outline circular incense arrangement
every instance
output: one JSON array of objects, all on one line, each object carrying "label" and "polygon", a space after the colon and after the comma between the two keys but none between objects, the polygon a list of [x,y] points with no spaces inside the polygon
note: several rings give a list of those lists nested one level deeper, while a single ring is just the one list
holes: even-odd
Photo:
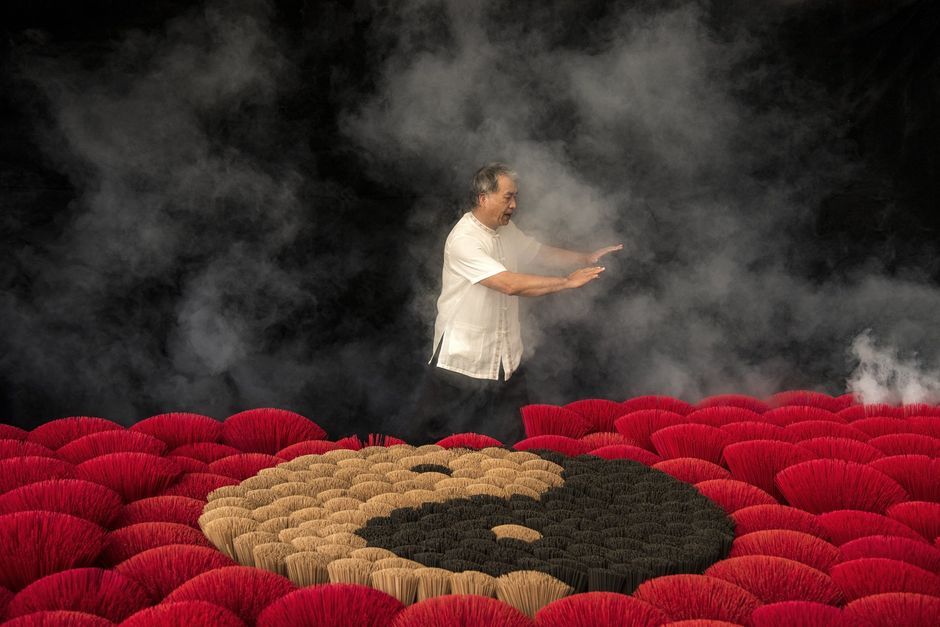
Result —
[{"label": "circular incense arrangement", "polygon": [[697,573],[726,556],[733,540],[733,524],[724,511],[692,486],[636,462],[587,456],[568,457],[549,451],[512,451],[501,448],[475,450],[399,445],[303,456],[263,471],[235,486],[222,487],[211,494],[198,524],[213,544],[236,561],[282,574],[301,586],[330,582],[366,584],[392,594],[405,603],[453,592],[495,596],[530,614],[549,601],[577,592],[596,591],[630,592],[647,579],[668,574]]}]

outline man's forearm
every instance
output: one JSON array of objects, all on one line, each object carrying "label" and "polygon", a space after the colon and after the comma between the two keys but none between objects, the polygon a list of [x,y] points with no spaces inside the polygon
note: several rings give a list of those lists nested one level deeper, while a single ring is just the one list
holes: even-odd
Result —
[{"label": "man's forearm", "polygon": [[536,262],[554,268],[567,268],[580,267],[588,264],[587,253],[583,253],[554,247],[542,244],[536,257]]},{"label": "man's forearm", "polygon": [[518,275],[525,278],[516,291],[515,295],[531,297],[541,296],[568,289],[568,279],[565,277],[560,277],[537,275],[524,275]]},{"label": "man's forearm", "polygon": [[487,287],[511,295],[532,297],[544,295],[564,290],[569,288],[569,279],[565,277],[559,277],[508,272],[503,272],[486,279],[480,282]]}]

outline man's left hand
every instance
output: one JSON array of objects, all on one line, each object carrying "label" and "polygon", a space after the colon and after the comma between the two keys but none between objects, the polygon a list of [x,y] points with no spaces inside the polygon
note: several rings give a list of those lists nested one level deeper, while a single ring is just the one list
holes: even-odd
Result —
[{"label": "man's left hand", "polygon": [[594,265],[603,257],[609,253],[618,251],[623,249],[623,244],[616,244],[618,245],[609,246],[602,248],[590,253],[586,253],[585,259],[588,265]]}]

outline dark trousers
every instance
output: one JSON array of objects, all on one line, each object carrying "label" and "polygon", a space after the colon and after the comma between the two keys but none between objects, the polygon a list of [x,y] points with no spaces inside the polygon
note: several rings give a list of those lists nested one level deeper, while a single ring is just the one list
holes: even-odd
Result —
[{"label": "dark trousers", "polygon": [[500,368],[500,380],[478,379],[436,367],[437,354],[427,368],[421,381],[413,411],[403,418],[405,430],[409,433],[408,442],[413,444],[432,443],[451,434],[470,432],[484,434],[500,440],[504,445],[509,446],[524,438],[524,430],[519,409],[529,403],[525,374],[521,368],[514,372],[509,380],[503,380],[503,374]]}]

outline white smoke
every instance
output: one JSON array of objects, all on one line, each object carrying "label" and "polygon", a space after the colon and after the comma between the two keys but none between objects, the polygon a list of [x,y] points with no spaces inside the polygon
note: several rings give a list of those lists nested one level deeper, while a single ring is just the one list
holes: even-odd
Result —
[{"label": "white smoke", "polygon": [[870,329],[857,336],[852,343],[850,354],[860,362],[847,381],[847,390],[857,396],[861,402],[868,404],[875,403],[900,404],[925,403],[935,404],[940,401],[940,371],[928,369],[920,360],[916,354],[906,358],[901,356],[896,348],[889,346],[879,346]]},{"label": "white smoke", "polygon": [[[590,43],[562,45],[554,12],[529,16],[529,28],[516,32],[493,13],[507,9],[497,1],[468,12],[466,3],[414,1],[402,4],[426,17],[376,26],[388,39],[391,47],[373,98],[363,99],[343,118],[346,135],[369,155],[374,177],[414,181],[418,195],[448,187],[459,189],[479,165],[498,157],[509,161],[520,174],[520,226],[548,244],[582,250],[623,241],[624,252],[606,257],[607,274],[589,289],[554,296],[523,310],[526,351],[541,354],[529,362],[533,396],[547,402],[562,400],[577,376],[598,395],[615,398],[644,393],[670,393],[693,399],[722,391],[767,395],[787,385],[785,379],[794,369],[774,346],[787,342],[785,335],[838,335],[838,353],[860,324],[849,331],[816,315],[791,315],[796,309],[826,307],[811,286],[787,272],[788,230],[799,228],[809,206],[849,169],[837,153],[838,141],[825,141],[834,124],[826,107],[813,102],[812,89],[793,87],[794,77],[765,66],[758,71],[738,70],[758,48],[747,35],[721,40],[707,27],[703,8],[692,1],[652,7],[625,3],[594,27]],[[439,288],[440,257],[435,252],[446,231],[420,233],[427,266],[415,308],[427,320],[433,319],[433,295]],[[786,97],[764,111],[747,106],[738,94],[758,86],[765,91],[768,75]],[[418,203],[415,211],[434,210],[430,203]],[[452,33],[452,38],[433,39],[439,32]]]}]

